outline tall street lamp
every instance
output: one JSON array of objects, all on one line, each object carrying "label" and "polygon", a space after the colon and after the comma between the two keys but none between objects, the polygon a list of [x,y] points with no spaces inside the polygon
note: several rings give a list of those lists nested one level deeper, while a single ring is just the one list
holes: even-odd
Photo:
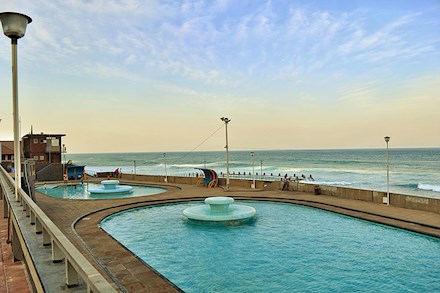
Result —
[{"label": "tall street lamp", "polygon": [[262,173],[263,167],[263,162],[264,161],[260,160],[260,180],[262,180],[262,176],[263,172]]},{"label": "tall street lamp", "polygon": [[0,14],[0,20],[2,24],[4,34],[11,39],[12,51],[12,76],[13,98],[14,142],[14,156],[15,178],[15,193],[16,201],[19,201],[18,191],[21,186],[21,152],[19,132],[19,120],[18,97],[17,67],[17,40],[25,35],[27,24],[31,23],[32,19],[28,16],[23,14],[12,12],[4,12]]},{"label": "tall street lamp", "polygon": [[387,205],[391,204],[390,203],[389,186],[389,150],[388,145],[391,137],[387,136],[385,137],[384,137],[386,144],[386,151],[387,169]]},{"label": "tall street lamp", "polygon": [[[0,141],[0,163],[2,163],[2,145]],[[0,124],[2,120],[0,117]]]},{"label": "tall street lamp", "polygon": [[166,157],[166,153],[163,153],[164,160],[165,172],[165,176],[164,181],[167,182],[168,182],[167,175],[167,168]]},{"label": "tall street lamp", "polygon": [[228,132],[227,128],[228,124],[231,120],[225,117],[221,117],[223,118],[219,118],[225,123],[226,135],[226,147],[225,145],[226,153],[226,169],[227,167],[226,174],[227,174],[226,181],[226,190],[229,190],[230,180],[229,175],[229,162],[228,145]]},{"label": "tall street lamp", "polygon": [[255,179],[254,164],[254,152],[250,152],[250,154],[252,158],[252,175],[253,181],[252,188],[255,189]]}]

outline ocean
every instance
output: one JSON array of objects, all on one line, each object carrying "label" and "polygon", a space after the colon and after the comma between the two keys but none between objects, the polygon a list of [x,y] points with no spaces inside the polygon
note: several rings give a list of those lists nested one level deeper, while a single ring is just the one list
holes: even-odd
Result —
[{"label": "ocean", "polygon": [[[287,174],[291,176],[312,175],[316,183],[330,185],[381,191],[386,191],[387,183],[387,176],[386,151],[382,149],[346,149],[342,150],[255,150],[253,157],[250,151],[229,151],[229,165],[231,178],[251,178],[269,180],[279,180]],[[113,171],[117,168],[121,168],[122,173],[128,173],[176,176],[194,176],[201,171],[194,168],[212,168],[220,175],[226,173],[226,156],[224,151],[220,152],[191,152],[147,153],[106,153],[84,154],[66,154],[66,159],[78,165],[86,165],[86,172],[91,173],[105,171]],[[440,148],[420,148],[416,149],[389,149],[390,177],[390,192],[435,198],[440,198]]]}]

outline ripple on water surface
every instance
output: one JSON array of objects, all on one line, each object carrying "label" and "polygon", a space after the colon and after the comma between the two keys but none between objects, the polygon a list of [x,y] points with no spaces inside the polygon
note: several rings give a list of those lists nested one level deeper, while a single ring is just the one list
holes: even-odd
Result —
[{"label": "ripple on water surface", "polygon": [[105,219],[101,224],[102,228],[133,252],[186,292],[236,292],[353,291],[388,292],[405,291],[428,292],[440,291],[438,279],[440,272],[440,240],[311,208],[287,204],[254,202],[240,202],[257,209],[257,220],[241,226],[227,226],[195,224],[183,221],[182,212],[185,208],[203,203],[176,204],[142,208],[116,214]]}]

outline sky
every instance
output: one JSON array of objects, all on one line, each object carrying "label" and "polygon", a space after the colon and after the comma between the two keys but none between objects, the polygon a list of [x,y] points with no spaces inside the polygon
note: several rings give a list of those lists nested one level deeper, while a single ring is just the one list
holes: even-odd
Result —
[{"label": "sky", "polygon": [[[223,151],[225,144],[225,127],[220,117],[229,117],[228,132],[230,150],[385,148],[384,136],[391,136],[390,147],[440,147],[440,2],[436,0],[305,1],[213,0],[188,1],[126,0],[0,0],[0,12],[11,11],[23,13],[34,19],[27,28],[25,37],[18,41],[18,91],[21,134],[38,133],[67,134],[63,139],[69,153],[124,152]],[[0,140],[13,140],[11,56],[10,40],[2,34],[0,43]]]}]

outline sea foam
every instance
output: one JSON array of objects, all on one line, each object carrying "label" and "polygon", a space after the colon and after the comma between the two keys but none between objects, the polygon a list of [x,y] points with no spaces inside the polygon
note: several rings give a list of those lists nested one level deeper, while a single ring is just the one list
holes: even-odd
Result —
[{"label": "sea foam", "polygon": [[419,183],[418,185],[418,189],[427,190],[431,191],[440,192],[440,185],[425,184]]}]

